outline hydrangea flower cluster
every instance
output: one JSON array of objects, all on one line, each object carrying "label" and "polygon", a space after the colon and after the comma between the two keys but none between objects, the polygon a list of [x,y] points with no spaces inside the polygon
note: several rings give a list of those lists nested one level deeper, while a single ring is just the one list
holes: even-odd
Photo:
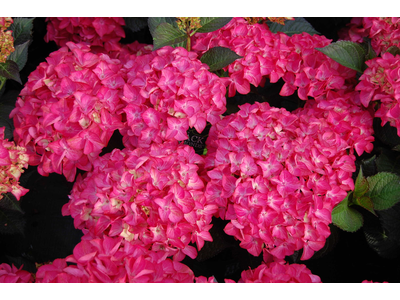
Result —
[{"label": "hydrangea flower cluster", "polygon": [[23,270],[22,269],[22,265],[19,269],[13,265],[11,266],[5,263],[1,263],[3,264],[0,264],[0,283],[29,283],[33,282],[33,278],[32,274],[27,271]]},{"label": "hydrangea flower cluster", "polygon": [[[342,66],[315,49],[329,44],[331,40],[319,35],[271,33],[266,24],[248,24],[243,18],[235,18],[223,28],[211,33],[195,33],[193,51],[167,46],[152,52],[152,46],[140,44],[122,45],[118,42],[123,35],[123,18],[48,18],[46,41],[53,40],[62,48],[49,56],[30,76],[10,117],[14,117],[16,147],[6,140],[0,148],[0,162],[4,163],[4,179],[13,175],[11,191],[18,199],[28,191],[17,185],[23,167],[36,164],[41,175],[57,172],[73,182],[78,168],[88,172],[77,177],[69,201],[62,209],[62,215],[72,215],[75,227],[83,231],[84,236],[70,256],[39,267],[35,282],[215,282],[215,277],[195,277],[188,267],[180,263],[186,256],[195,258],[206,241],[213,241],[209,232],[213,215],[229,221],[224,232],[235,237],[253,255],[273,255],[274,261],[266,261],[254,270],[243,271],[240,282],[320,282],[320,278],[314,275],[303,265],[285,263],[284,257],[302,249],[302,260],[308,259],[323,246],[328,236],[332,209],[354,188],[355,154],[372,151],[372,116],[366,108],[371,101],[381,100],[381,107],[375,115],[396,124],[399,117],[397,77],[399,63],[397,58],[385,53],[382,58],[372,60],[355,93],[355,71]],[[272,83],[282,78],[285,82],[280,94],[287,97],[297,91],[300,98],[307,101],[304,107],[292,113],[260,103],[242,105],[239,113],[221,118],[226,109],[226,86],[231,97],[237,92],[247,95],[251,85],[262,85],[268,77]],[[214,46],[228,47],[243,57],[226,67],[230,77],[220,78],[211,72],[197,57]],[[207,142],[208,153],[205,158],[197,155],[191,147],[183,144],[190,127],[202,133],[208,121],[212,125]],[[27,275],[14,267],[0,265],[0,280],[30,281]],[[98,157],[117,128],[122,135],[125,148]],[[0,133],[0,140],[4,140],[4,128]],[[13,163],[18,158],[20,165]]]},{"label": "hydrangea flower cluster", "polygon": [[354,85],[355,71],[341,65],[314,48],[328,46],[331,41],[323,36],[316,35],[312,36],[306,33],[296,34],[290,37],[283,33],[272,33],[265,24],[249,24],[242,18],[233,18],[229,23],[219,30],[208,33],[198,33],[194,35],[195,39],[193,50],[201,54],[214,47],[219,46],[229,48],[244,58],[238,59],[224,69],[229,72],[229,97],[233,97],[237,91],[242,94],[250,93],[250,84],[256,86],[263,85],[267,76],[273,84],[281,78],[286,82],[279,94],[283,96],[288,96],[298,90],[299,99],[306,100],[310,97],[317,97],[329,90],[347,90]]},{"label": "hydrangea flower cluster", "polygon": [[125,37],[123,26],[125,26],[125,20],[121,17],[51,17],[46,18],[47,26],[47,32],[45,36],[45,42],[53,41],[60,47],[66,46],[67,42],[84,43],[88,45],[104,47],[108,51],[113,50],[118,43],[120,39]]},{"label": "hydrangea flower cluster", "polygon": [[398,133],[400,136],[400,78],[399,74],[400,66],[400,55],[395,56],[388,52],[384,52],[381,57],[377,57],[366,62],[368,67],[360,77],[360,82],[354,89],[360,91],[360,102],[366,107],[368,107],[371,101],[379,101],[378,109],[375,113],[375,117],[381,118],[382,122],[382,126],[390,121],[390,125],[397,128]]},{"label": "hydrangea flower cluster", "polygon": [[3,197],[3,194],[6,193],[11,192],[18,200],[29,191],[29,190],[19,185],[19,179],[21,175],[24,172],[23,168],[27,168],[29,159],[25,148],[18,146],[4,138],[4,133],[5,127],[0,127],[0,201]]},{"label": "hydrangea flower cluster", "polygon": [[96,55],[90,52],[90,47],[83,44],[76,44],[69,42],[66,46],[54,52],[29,75],[28,80],[17,101],[15,109],[10,114],[15,126],[14,137],[18,145],[26,147],[30,165],[39,165],[38,170],[41,175],[45,176],[53,172],[64,174],[68,181],[74,181],[77,168],[87,171],[91,169],[93,161],[107,144],[114,131],[123,127],[120,94],[125,83],[119,72],[121,67],[119,60],[111,59],[105,54]]},{"label": "hydrangea flower cluster", "polygon": [[[132,283],[191,282],[195,281],[194,275],[190,268],[179,262],[166,258],[161,258],[160,253],[148,251],[138,244],[132,244],[120,237],[109,237],[105,235],[101,238],[83,237],[81,242],[74,248],[73,254],[64,259],[57,259],[51,264],[47,264],[39,267],[36,276],[36,282],[43,283],[55,283],[71,282],[79,283],[83,282],[98,283],[120,283],[127,282]],[[72,264],[67,266],[67,262]]]},{"label": "hydrangea flower cluster", "polygon": [[[73,254],[64,259],[56,259],[52,263],[43,265],[38,268],[35,282],[40,283],[158,283],[217,283],[214,275],[208,278],[203,276],[195,277],[191,269],[182,263],[166,258],[160,253],[148,251],[140,245],[131,243],[120,237],[110,237],[105,235],[101,238],[95,238],[90,235],[85,235],[82,240],[73,250]],[[239,282],[300,282],[304,283],[313,282],[321,282],[319,277],[313,274],[305,265],[293,264],[287,264],[283,261],[263,263],[254,270],[243,271]],[[24,273],[24,283],[29,281]],[[226,278],[224,282],[235,282]],[[5,268],[9,271],[10,267],[6,264]],[[4,272],[5,276],[13,276]]]},{"label": "hydrangea flower cluster", "polygon": [[[321,283],[320,277],[312,274],[310,270],[304,265],[300,264],[289,264],[282,260],[267,263],[263,262],[260,266],[253,270],[247,270],[242,272],[241,279],[237,282],[242,283]],[[235,281],[226,279],[225,282],[235,283]]]},{"label": "hydrangea flower cluster", "polygon": [[373,49],[378,55],[386,51],[389,47],[394,46],[400,47],[400,17],[356,17],[351,20],[347,27],[340,31],[339,35],[341,39],[348,40],[359,43],[362,43],[364,38],[367,37],[371,39],[371,45]]},{"label": "hydrangea flower cluster", "polygon": [[214,124],[220,120],[220,115],[226,111],[225,87],[222,79],[208,71],[208,66],[197,59],[197,54],[180,47],[175,49],[167,46],[148,54],[144,54],[140,56],[135,56],[123,66],[127,76],[127,83],[124,87],[122,99],[127,103],[124,109],[127,121],[125,127],[121,132],[124,137],[123,142],[126,147],[149,147],[152,142],[158,143],[169,140],[175,140],[182,141],[187,139],[187,130],[194,127],[200,134],[204,129],[207,122]]},{"label": "hydrangea flower cluster", "polygon": [[[266,103],[254,105],[246,104],[242,106],[237,114],[227,116],[211,128],[207,142],[206,170],[209,178],[206,188],[206,198],[217,203],[219,207],[218,216],[231,221],[225,228],[225,232],[241,241],[240,246],[248,250],[252,255],[258,256],[263,248],[277,258],[281,259],[303,248],[302,260],[309,259],[314,252],[322,248],[326,239],[330,234],[331,212],[334,206],[345,198],[347,191],[354,189],[354,183],[351,176],[355,169],[355,158],[351,146],[342,137],[349,126],[356,127],[358,123],[352,123],[352,119],[347,118],[347,122],[343,122],[343,128],[336,123],[344,117],[339,113],[328,113],[329,121],[337,125],[336,129],[324,118],[318,118],[318,114],[326,116],[324,110],[314,112],[311,107],[305,112],[300,110],[298,115],[289,113],[284,109],[272,108]],[[363,133],[358,132],[358,140],[368,137],[371,132],[367,131]],[[372,118],[363,115],[372,124]]]},{"label": "hydrangea flower cluster", "polygon": [[198,170],[205,164],[202,157],[196,154],[190,146],[180,144],[176,141],[162,144],[153,144],[150,149],[137,148],[133,151],[126,149],[121,151],[117,149],[111,153],[99,158],[94,163],[94,170],[86,174],[82,177],[79,175],[71,193],[70,200],[63,208],[62,215],[71,215],[74,219],[75,227],[98,237],[105,235],[112,237],[121,236],[128,241],[141,246],[150,251],[161,252],[164,257],[173,256],[174,260],[180,261],[187,255],[194,259],[197,255],[196,249],[188,243],[196,242],[198,250],[202,248],[205,241],[213,241],[210,232],[212,215],[219,209],[212,201],[208,201],[204,195],[205,184],[198,174]]},{"label": "hydrangea flower cluster", "polygon": [[354,154],[354,150],[359,156],[366,152],[370,153],[373,149],[374,134],[373,125],[373,118],[374,112],[363,109],[360,105],[360,93],[356,92],[344,92],[343,90],[338,92],[329,91],[324,95],[307,101],[303,108],[295,111],[298,116],[310,114],[319,119],[325,119],[335,133],[339,134],[341,138],[349,144],[349,149],[350,153]]},{"label": "hydrangea flower cluster", "polygon": [[104,53],[110,56],[110,58],[114,59],[118,59],[122,65],[124,65],[129,61],[133,59],[133,55],[138,56],[144,55],[147,54],[151,54],[153,51],[153,45],[151,45],[140,43],[136,41],[132,42],[134,43],[126,44],[114,44],[117,46],[111,51],[107,51],[100,49],[92,49],[97,51],[95,52],[98,53]]},{"label": "hydrangea flower cluster", "polygon": [[[89,234],[84,236],[81,242],[73,249],[73,254],[64,259],[57,259],[51,263],[40,266],[36,274],[36,282],[41,283],[148,283],[213,283],[217,282],[214,276],[207,278],[203,276],[195,277],[191,269],[183,264],[165,257],[160,253],[148,251],[139,244],[131,243],[120,237],[110,237],[105,235],[101,238],[95,238]],[[319,276],[313,275],[305,265],[295,264],[288,264],[280,259],[273,262],[263,263],[254,270],[243,271],[239,282],[261,282],[265,283],[274,282],[300,282],[304,283],[321,282]],[[225,282],[235,282],[225,278]],[[8,271],[9,266],[5,265]],[[24,282],[29,278],[25,277]]]},{"label": "hydrangea flower cluster", "polygon": [[12,31],[6,29],[13,23],[13,19],[10,17],[0,17],[0,63],[2,63],[6,62],[7,57],[13,52],[15,51],[14,44],[14,40],[12,35]]},{"label": "hydrangea flower cluster", "polygon": [[120,51],[114,51],[111,57],[103,53],[94,54],[89,46],[68,42],[66,46],[53,53],[30,75],[27,83],[21,93],[15,108],[10,115],[14,120],[15,129],[15,139],[18,144],[27,148],[31,165],[39,165],[39,173],[45,176],[53,172],[62,173],[70,181],[74,180],[77,168],[87,171],[91,169],[93,161],[107,144],[114,131],[118,128],[124,137],[123,141],[126,147],[149,147],[151,143],[172,140],[184,141],[188,138],[186,131],[193,127],[199,132],[203,131],[207,122],[214,124],[226,110],[225,87],[222,79],[208,71],[208,67],[198,60],[195,53],[189,52],[182,48],[174,49],[170,46],[151,53],[152,47],[137,43],[120,48]]}]

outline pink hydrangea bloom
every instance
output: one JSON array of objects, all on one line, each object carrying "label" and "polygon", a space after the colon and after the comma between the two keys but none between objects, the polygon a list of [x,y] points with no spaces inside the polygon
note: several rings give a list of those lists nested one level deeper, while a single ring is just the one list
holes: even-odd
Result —
[{"label": "pink hydrangea bloom", "polygon": [[360,101],[365,107],[369,106],[371,101],[379,101],[380,103],[379,107],[375,113],[375,117],[381,118],[382,122],[382,126],[388,122],[389,122],[391,126],[396,127],[399,135],[400,135],[400,81],[399,73],[400,67],[400,55],[393,56],[390,52],[382,53],[382,57],[377,57],[366,62],[368,67],[360,77],[360,82],[355,89],[360,92]]},{"label": "pink hydrangea bloom", "polygon": [[134,41],[133,43],[129,44],[116,44],[114,49],[109,51],[108,51],[101,49],[95,49],[97,53],[101,52],[110,56],[111,57],[109,58],[118,59],[122,65],[125,65],[128,61],[132,60],[132,55],[139,56],[146,54],[151,54],[153,51],[153,45],[145,44]]},{"label": "pink hydrangea bloom", "polygon": [[297,115],[307,115],[311,114],[316,117],[326,119],[334,131],[340,135],[342,139],[346,141],[351,146],[350,150],[352,153],[356,152],[359,156],[366,152],[370,153],[373,148],[372,142],[374,141],[373,120],[374,112],[363,108],[360,104],[360,94],[357,92],[350,92],[338,91],[340,92],[329,91],[326,95],[320,96],[315,99],[311,99],[306,102],[303,109],[298,109],[296,112]]},{"label": "pink hydrangea bloom", "polygon": [[[371,280],[365,280],[361,282],[364,283],[379,283],[381,282],[375,282]],[[382,283],[389,283],[385,281],[383,282]]]},{"label": "pink hydrangea bloom", "polygon": [[[238,282],[241,283],[321,283],[321,280],[319,276],[312,274],[310,270],[304,265],[300,264],[291,264],[287,263],[283,260],[279,260],[267,263],[263,262],[260,266],[253,270],[242,271],[241,278]],[[235,282],[233,281],[225,278],[225,282]]]},{"label": "pink hydrangea bloom", "polygon": [[3,197],[3,194],[6,193],[11,192],[18,200],[29,191],[29,190],[19,185],[19,179],[21,175],[24,171],[23,168],[28,168],[28,162],[29,158],[24,147],[18,146],[4,138],[4,133],[5,127],[0,127],[0,201]]},{"label": "pink hydrangea bloom", "polygon": [[119,60],[111,58],[104,54],[93,54],[89,46],[68,42],[66,46],[54,52],[31,73],[25,86],[21,92],[14,109],[9,116],[13,118],[15,128],[14,135],[16,143],[20,146],[26,147],[30,165],[38,165],[38,170],[41,175],[46,176],[50,173],[54,172],[65,175],[68,181],[74,181],[77,168],[87,171],[91,169],[93,161],[107,144],[114,131],[123,127],[121,114],[123,105],[120,98],[125,81],[119,71],[121,67]]},{"label": "pink hydrangea bloom", "polygon": [[134,283],[189,282],[193,283],[195,278],[193,273],[186,265],[164,257],[154,251],[149,251],[139,244],[126,241],[123,237],[109,237],[105,235],[101,238],[97,238],[86,234],[73,250],[73,254],[64,259],[57,259],[51,264],[41,266],[37,272],[37,282],[78,282],[101,283],[121,283],[125,282]]},{"label": "pink hydrangea bloom", "polygon": [[54,261],[48,264],[45,264],[39,267],[36,273],[36,283],[89,283],[89,273],[84,269],[82,265],[77,264],[72,264],[68,265],[66,259],[55,259]]},{"label": "pink hydrangea bloom", "polygon": [[203,246],[205,241],[213,241],[209,232],[212,215],[217,211],[217,206],[211,201],[207,200],[204,194],[205,184],[198,171],[204,164],[203,158],[195,153],[191,146],[175,143],[153,144],[150,149],[137,148],[133,151],[126,149],[122,151],[116,149],[111,153],[97,159],[94,163],[94,170],[77,179],[71,193],[70,200],[63,208],[63,215],[71,215],[74,219],[74,226],[97,237],[107,236],[114,237],[122,237],[127,241],[134,243],[154,252],[160,252],[164,257],[173,256],[174,260],[180,261],[187,255],[194,259],[197,255],[197,250],[188,243],[196,243],[199,251]]},{"label": "pink hydrangea bloom", "polygon": [[198,132],[202,132],[208,122],[215,124],[226,109],[225,88],[221,79],[208,71],[208,67],[196,59],[197,55],[182,48],[174,49],[169,46],[151,53],[151,46],[135,43],[121,48],[110,56],[100,52],[95,54],[89,46],[68,42],[66,46],[51,54],[30,76],[10,116],[14,118],[15,132],[15,139],[18,144],[27,148],[31,165],[38,165],[39,173],[45,176],[52,172],[63,174],[70,181],[74,180],[77,168],[87,171],[92,168],[92,162],[107,144],[115,129],[119,129],[123,136],[123,142],[128,147],[149,147],[151,143],[172,140],[184,141],[188,138],[186,131],[194,127]]},{"label": "pink hydrangea bloom", "polygon": [[47,32],[45,36],[45,42],[54,41],[58,46],[62,47],[65,46],[67,42],[84,43],[88,45],[104,47],[108,51],[110,51],[117,47],[120,39],[125,37],[125,33],[123,27],[126,23],[122,17],[51,17],[46,18],[47,26]]},{"label": "pink hydrangea bloom", "polygon": [[314,48],[329,46],[331,41],[323,36],[316,35],[312,36],[306,33],[296,34],[290,37],[283,33],[271,33],[266,24],[249,24],[242,18],[233,18],[229,23],[219,30],[208,33],[199,33],[194,36],[193,50],[201,55],[209,49],[218,46],[229,48],[244,58],[237,59],[223,70],[229,71],[229,78],[225,81],[229,86],[229,97],[235,96],[236,91],[242,94],[250,93],[250,84],[256,86],[263,85],[267,77],[273,84],[281,78],[286,82],[279,94],[283,96],[289,96],[297,90],[300,99],[307,100],[308,96],[316,97],[325,93],[330,90],[346,90],[354,86],[355,71],[341,65]]},{"label": "pink hydrangea bloom", "polygon": [[23,270],[22,269],[22,265],[19,269],[13,265],[11,266],[5,263],[1,263],[3,264],[0,264],[0,282],[3,283],[29,283],[33,282],[33,278],[32,274],[27,271]]},{"label": "pink hydrangea bloom", "polygon": [[[335,108],[330,112],[325,109],[309,107],[305,109],[300,109],[295,113],[290,113],[283,109],[272,108],[266,103],[241,106],[239,112],[224,118],[211,128],[207,142],[206,168],[208,177],[205,195],[209,201],[214,201],[220,207],[217,216],[231,221],[225,228],[225,232],[241,241],[240,246],[246,249],[253,255],[258,256],[264,248],[273,255],[281,259],[297,250],[303,249],[302,259],[307,259],[324,246],[325,240],[330,234],[331,212],[334,206],[345,198],[348,191],[354,189],[354,183],[351,176],[355,169],[354,147],[358,152],[371,151],[372,117],[361,110],[352,108],[357,113],[354,121],[348,117],[349,112],[329,99],[323,103],[326,107]],[[367,141],[362,145],[362,138]]]},{"label": "pink hydrangea bloom", "polygon": [[200,277],[195,277],[195,283],[217,283],[217,281],[214,276],[212,276],[208,278],[204,276],[198,276]]},{"label": "pink hydrangea bloom", "polygon": [[359,43],[363,43],[363,38],[367,37],[371,39],[371,45],[374,51],[379,55],[386,51],[389,47],[394,46],[400,47],[400,18],[396,17],[355,17],[351,21],[347,26],[348,27],[341,30],[339,35],[341,39],[348,40]]},{"label": "pink hydrangea bloom", "polygon": [[126,125],[121,132],[124,137],[123,142],[126,147],[149,147],[152,142],[158,143],[169,140],[175,140],[182,141],[187,139],[187,130],[194,127],[200,134],[204,129],[207,122],[214,124],[220,119],[220,115],[226,111],[225,87],[222,79],[208,71],[208,67],[197,59],[197,54],[180,47],[174,48],[167,46],[148,54],[131,56],[131,60],[125,63],[124,68],[127,78],[127,82],[123,88],[123,100],[125,101]]}]

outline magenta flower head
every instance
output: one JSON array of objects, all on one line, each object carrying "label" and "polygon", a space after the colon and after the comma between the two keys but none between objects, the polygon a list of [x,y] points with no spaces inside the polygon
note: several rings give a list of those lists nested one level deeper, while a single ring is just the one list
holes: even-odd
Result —
[{"label": "magenta flower head", "polygon": [[211,219],[217,208],[213,201],[208,200],[204,195],[205,184],[199,173],[204,164],[203,158],[195,153],[190,146],[179,144],[175,141],[161,144],[154,144],[148,149],[137,148],[133,150],[125,149],[121,151],[117,149],[111,153],[97,159],[94,163],[94,170],[77,179],[73,188],[69,202],[63,208],[63,215],[71,215],[74,219],[75,227],[91,233],[95,237],[107,236],[112,237],[121,237],[125,240],[141,246],[150,251],[161,253],[163,257],[173,256],[174,260],[180,261],[187,255],[194,259],[197,255],[196,249],[188,243],[196,243],[199,251],[203,246],[205,241],[213,241],[209,231],[211,227]]},{"label": "magenta flower head", "polygon": [[342,39],[360,43],[362,43],[364,38],[368,37],[371,41],[371,46],[377,55],[382,54],[391,46],[400,46],[400,31],[399,26],[400,22],[400,18],[396,17],[358,17],[352,18],[351,22],[347,26],[347,28],[342,29],[339,35]]},{"label": "magenta flower head", "polygon": [[[241,279],[237,282],[242,283],[321,283],[321,280],[319,276],[312,274],[310,270],[304,265],[300,264],[291,264],[287,263],[283,260],[278,260],[266,263],[264,262],[258,267],[256,269],[243,271],[241,275]],[[232,282],[229,280],[224,280],[227,282]]]},{"label": "magenta flower head", "polygon": [[13,265],[11,266],[5,263],[1,263],[3,264],[0,264],[0,283],[30,283],[34,281],[32,274],[27,271],[23,270],[22,269],[22,265],[19,269]]},{"label": "magenta flower head", "polygon": [[29,191],[29,190],[19,185],[19,179],[21,175],[24,172],[23,168],[28,168],[28,156],[24,147],[18,146],[4,138],[4,133],[5,127],[0,127],[0,201],[3,197],[3,194],[6,193],[11,192],[18,200]]},{"label": "magenta flower head", "polygon": [[233,97],[236,92],[247,95],[250,91],[250,84],[254,86],[263,86],[267,78],[273,83],[277,82],[281,77],[285,82],[280,92],[281,96],[290,96],[297,90],[300,99],[307,100],[309,96],[314,97],[326,94],[328,90],[344,90],[354,86],[355,71],[341,65],[314,48],[329,46],[331,40],[317,34],[312,36],[307,33],[297,34],[290,36],[280,32],[272,33],[266,24],[248,24],[244,18],[233,18],[227,25],[216,31],[208,33],[195,33],[193,51],[201,55],[211,48],[218,46],[229,48],[242,57],[223,69],[230,74],[225,81],[228,85],[229,97]]},{"label": "magenta flower head", "polygon": [[120,39],[125,37],[125,33],[123,27],[126,23],[122,17],[51,17],[46,18],[47,26],[47,32],[45,36],[45,42],[54,41],[58,46],[62,47],[65,46],[67,42],[84,43],[88,45],[104,47],[108,51],[113,50],[117,45]]},{"label": "magenta flower head", "polygon": [[221,78],[208,71],[208,66],[200,62],[197,58],[197,54],[180,47],[174,49],[168,45],[149,54],[133,56],[124,66],[124,71],[127,75],[127,82],[123,88],[123,99],[127,105],[124,109],[126,116],[125,128],[121,132],[124,137],[123,141],[126,147],[143,147],[148,148],[152,142],[158,143],[171,140],[183,141],[188,138],[186,131],[190,128],[195,128],[200,134],[204,129],[207,122],[214,124],[220,120],[220,115],[226,111],[225,87]]},{"label": "magenta flower head", "polygon": [[270,32],[265,24],[248,24],[246,20],[242,18],[233,18],[229,23],[222,28],[216,31],[208,33],[196,33],[194,36],[193,50],[201,55],[211,48],[219,46],[229,48],[242,57],[223,69],[229,72],[229,81],[227,81],[229,88],[229,97],[233,97],[237,91],[242,94],[248,94],[250,91],[250,84],[257,86],[263,83],[262,77],[272,74],[273,78],[277,77],[276,81],[285,74],[280,68],[275,65],[278,59],[276,43],[280,39]]},{"label": "magenta flower head", "polygon": [[121,237],[109,237],[105,235],[103,238],[95,238],[92,236],[83,237],[81,242],[75,247],[72,255],[66,258],[66,261],[77,264],[77,268],[83,269],[89,274],[88,282],[111,283],[115,283],[128,282],[132,283],[185,282],[194,282],[194,275],[191,269],[182,263],[164,257],[162,253],[147,250],[139,244],[135,243],[131,243]]},{"label": "magenta flower head", "polygon": [[48,264],[44,264],[39,267],[36,273],[35,283],[89,283],[89,273],[84,269],[82,265],[76,264],[72,264],[68,265],[66,259],[55,259],[52,263]]},{"label": "magenta flower head", "polygon": [[[211,128],[207,144],[208,153],[205,159],[208,179],[205,195],[207,200],[215,202],[219,207],[217,216],[230,221],[225,228],[225,232],[241,241],[241,246],[257,257],[264,250],[281,259],[297,250],[303,249],[302,260],[307,259],[324,246],[325,240],[330,234],[331,212],[334,206],[345,198],[348,191],[355,189],[351,177],[355,169],[354,147],[360,152],[365,145],[357,146],[361,139],[371,134],[367,129],[364,133],[350,120],[340,127],[334,118],[341,119],[346,117],[339,112],[330,114],[323,109],[315,110],[311,108],[290,113],[284,109],[273,108],[266,103],[241,106],[238,113],[227,116]],[[354,140],[349,145],[344,138],[352,135]],[[365,116],[372,127],[372,117]]]},{"label": "magenta flower head", "polygon": [[382,126],[389,122],[391,126],[396,127],[399,135],[400,135],[400,81],[399,77],[400,65],[400,55],[395,56],[388,52],[386,52],[381,57],[377,57],[366,62],[368,67],[360,77],[360,82],[355,89],[360,92],[360,102],[366,107],[370,106],[371,101],[379,101],[380,103],[379,109],[375,113],[375,117],[381,118],[382,122]]},{"label": "magenta flower head", "polygon": [[332,129],[335,132],[350,145],[349,151],[352,153],[356,152],[360,156],[365,152],[369,153],[372,151],[374,138],[373,122],[374,112],[369,109],[362,107],[360,93],[354,91],[350,92],[346,92],[342,90],[337,92],[329,91],[325,95],[317,97],[315,100],[311,99],[307,101],[303,109],[298,109],[295,114],[307,116],[312,115],[320,119],[325,119]]},{"label": "magenta flower head", "polygon": [[133,283],[164,283],[182,282],[193,283],[195,279],[194,275],[191,269],[182,263],[164,257],[163,253],[158,253],[154,251],[150,251],[138,243],[132,243],[126,240],[122,237],[111,237],[104,235],[101,239],[88,234],[83,236],[81,242],[76,245],[73,251],[73,254],[64,259],[57,259],[50,264],[46,264],[39,267],[36,276],[36,282],[47,283],[82,282],[97,283],[122,283],[126,282]]},{"label": "magenta flower head", "polygon": [[120,100],[120,95],[125,82],[119,71],[121,67],[118,59],[112,59],[104,54],[93,54],[89,46],[69,42],[66,47],[54,52],[31,73],[25,86],[21,92],[16,104],[16,108],[9,114],[13,119],[15,128],[14,135],[15,141],[19,146],[26,147],[30,165],[38,165],[38,170],[41,175],[45,176],[53,172],[64,174],[68,181],[74,181],[77,168],[88,171],[92,166],[92,162],[107,144],[114,131],[123,127],[122,118],[122,104]]}]

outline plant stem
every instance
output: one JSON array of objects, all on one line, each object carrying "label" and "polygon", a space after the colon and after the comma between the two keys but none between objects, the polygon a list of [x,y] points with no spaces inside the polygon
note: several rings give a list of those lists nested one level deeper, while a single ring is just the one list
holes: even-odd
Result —
[{"label": "plant stem", "polygon": [[191,50],[191,33],[189,27],[188,25],[186,33],[187,35],[187,41],[186,50],[189,51]]},{"label": "plant stem", "polygon": [[191,51],[191,38],[189,34],[187,37],[187,43],[186,47],[187,51]]},{"label": "plant stem", "polygon": [[6,78],[2,76],[0,76],[0,97],[2,93],[3,92],[1,92],[7,79],[8,78]]}]

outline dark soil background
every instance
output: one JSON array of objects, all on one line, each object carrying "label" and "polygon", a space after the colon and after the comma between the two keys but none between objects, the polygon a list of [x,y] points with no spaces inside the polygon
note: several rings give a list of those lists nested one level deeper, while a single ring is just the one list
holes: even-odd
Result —
[{"label": "dark soil background", "polygon": [[[13,234],[5,234],[0,231],[0,263],[12,263],[19,267],[22,263],[25,269],[31,272],[36,272],[35,263],[44,263],[70,255],[75,245],[80,241],[81,231],[74,228],[72,218],[61,216],[61,207],[68,202],[68,195],[72,188],[72,183],[67,182],[63,176],[56,174],[45,177],[40,176],[35,167],[30,167],[21,178],[21,184],[31,191],[19,201],[23,212],[16,212],[20,221],[21,230]],[[332,226],[332,233],[325,248],[315,254],[313,258],[307,261],[300,261],[301,252],[286,258],[289,262],[306,264],[312,273],[321,277],[322,282],[360,282],[364,280],[400,282],[400,261],[395,243],[394,250],[384,257],[380,255],[368,245],[363,229],[351,234]],[[238,280],[242,271],[250,268],[255,268],[262,262],[262,256],[254,257],[238,246],[239,242],[223,232],[225,221],[215,219],[211,231],[214,242],[207,242],[196,260],[187,258],[183,261],[193,270],[196,276],[215,276],[218,282],[223,282],[224,278]],[[54,42],[46,44],[43,39],[46,32],[45,18],[36,18],[34,22],[33,42],[29,48],[28,62],[21,74],[22,82],[26,82],[29,74],[52,52],[58,49]],[[247,102],[262,101],[267,98],[278,106],[283,106],[290,110],[296,108],[299,100],[296,96],[284,97],[278,95],[283,82],[268,84],[263,88],[254,89],[248,96],[238,95],[228,100],[231,112],[237,110],[237,105]],[[317,31],[334,41],[338,40],[337,31],[350,22],[351,18],[314,18],[305,18]],[[142,43],[152,44],[152,38],[147,28],[135,33],[127,31],[127,36],[122,42],[129,43],[137,40]],[[6,86],[6,91],[17,95],[23,86],[9,79]],[[113,137],[108,148],[103,153],[111,151],[115,147],[122,148],[120,136],[117,132]]]}]

